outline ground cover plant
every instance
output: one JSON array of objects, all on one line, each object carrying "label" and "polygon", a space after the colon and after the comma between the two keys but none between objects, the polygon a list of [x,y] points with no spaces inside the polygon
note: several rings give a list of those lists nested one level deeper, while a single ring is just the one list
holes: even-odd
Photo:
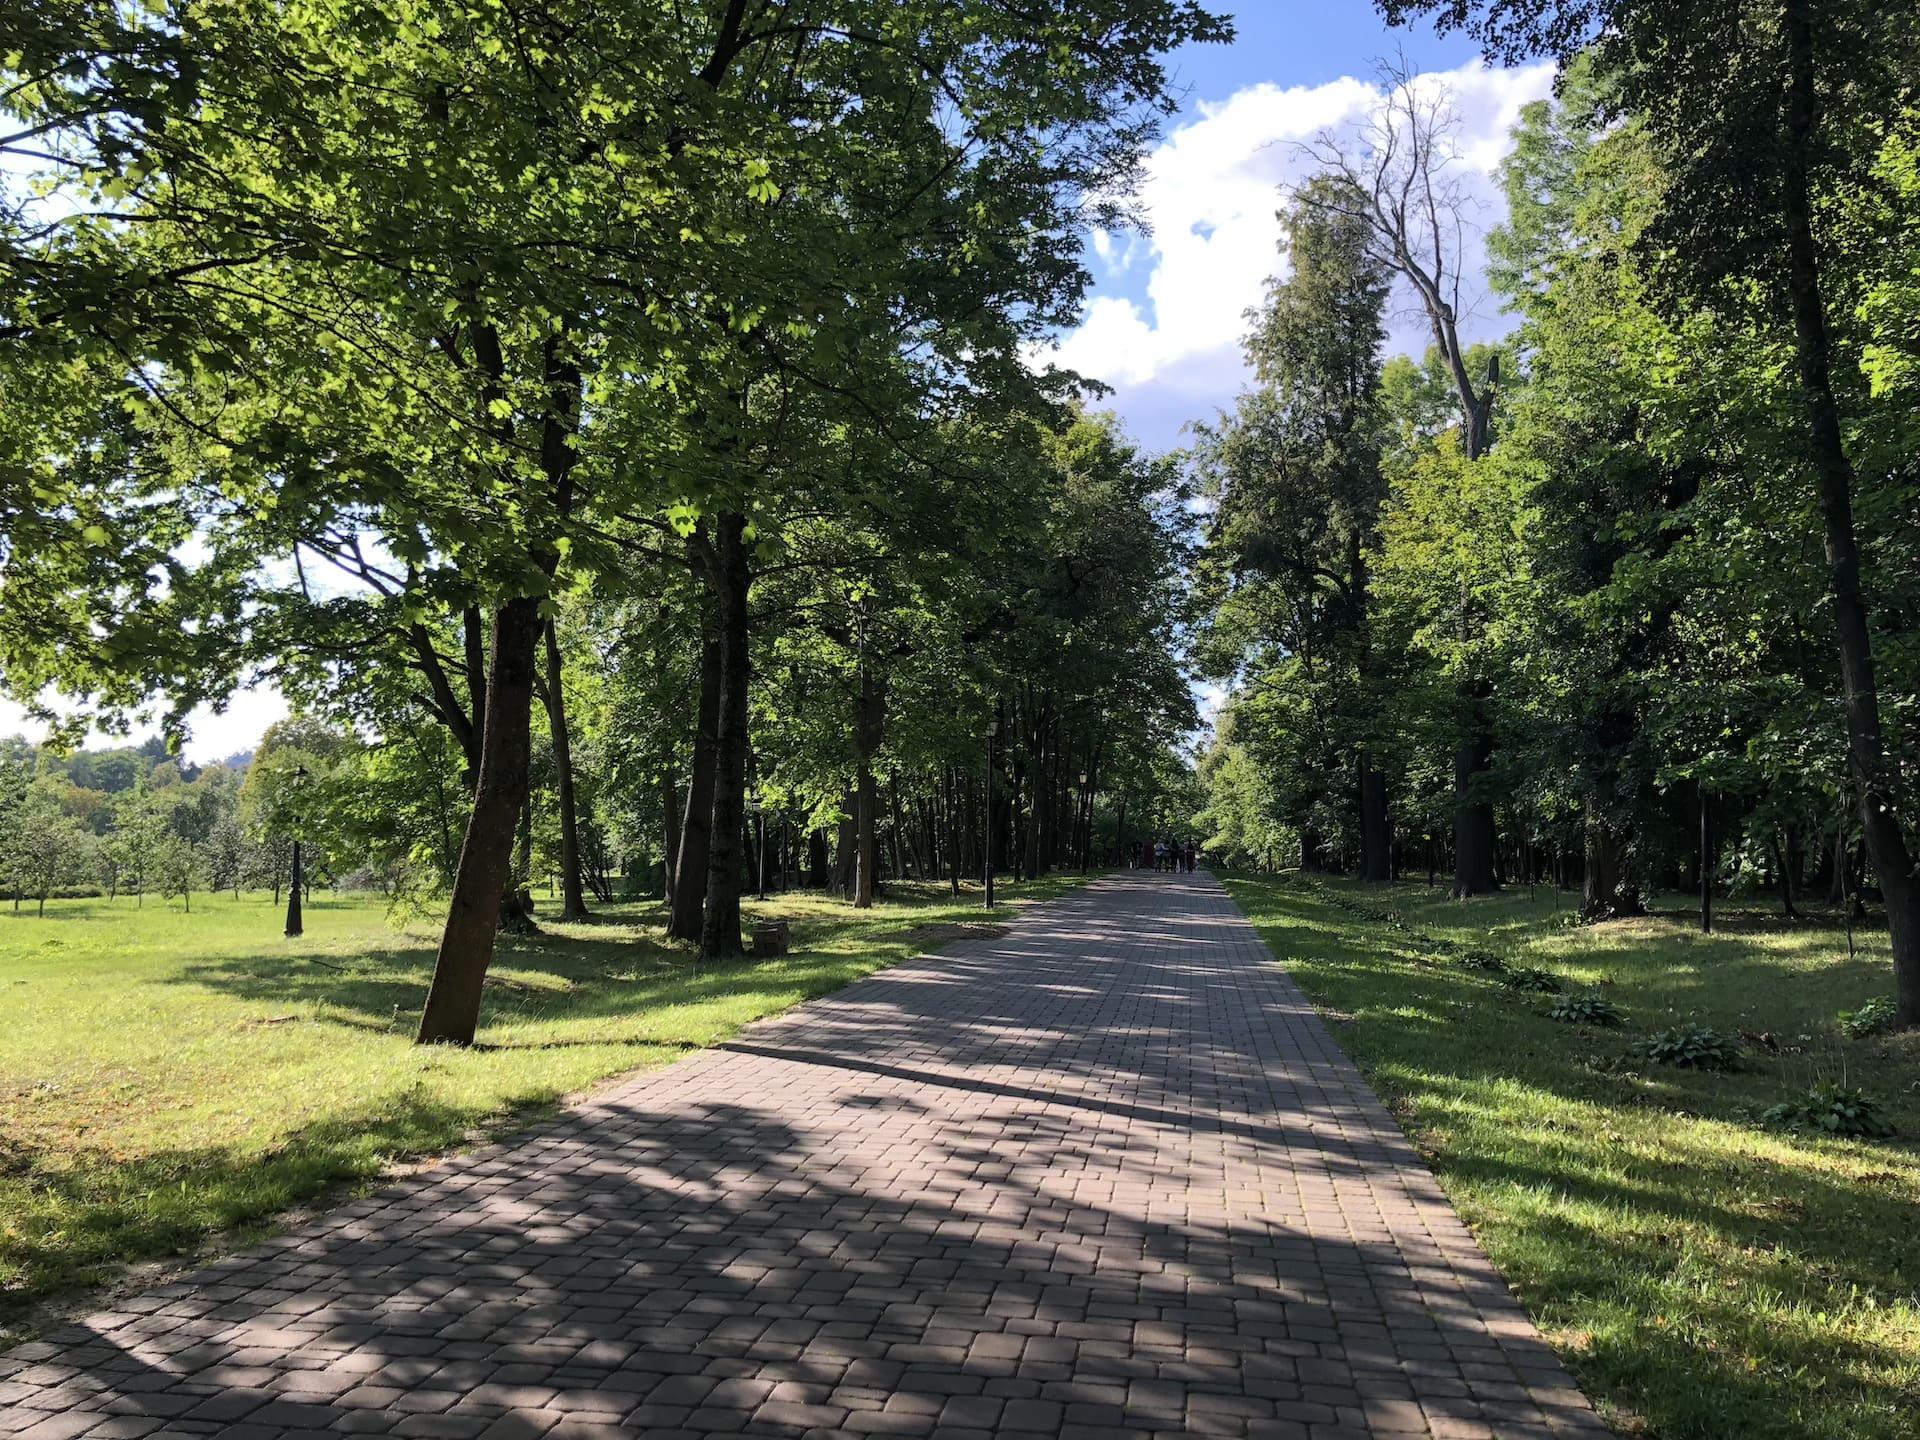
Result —
[{"label": "ground cover plant", "polygon": [[[1689,928],[1690,915],[1660,915],[1581,928],[1556,925],[1554,893],[1513,890],[1460,905],[1427,888],[1249,877],[1228,879],[1229,890],[1315,1002],[1346,1017],[1337,1039],[1385,1096],[1494,1260],[1603,1412],[1627,1434],[1886,1440],[1909,1436],[1920,1395],[1920,1254],[1912,1230],[1920,1193],[1920,1048],[1912,1035],[1849,1036],[1836,1021],[1884,986],[1886,953],[1867,945],[1850,961],[1840,928],[1733,911],[1710,936]],[[1496,971],[1457,964],[1454,950],[1553,971],[1578,992],[1600,992],[1630,1017],[1624,1030],[1558,1025],[1537,996],[1504,988]],[[1733,1071],[1655,1064],[1634,1053],[1645,1033],[1691,1025],[1742,1041],[1743,1063]],[[1865,1092],[1893,1138],[1840,1140],[1821,1127],[1811,1093],[1824,1088],[1830,1113],[1851,1092]],[[1796,1106],[1797,1129],[1764,1118],[1779,1104]]]},{"label": "ground cover plant", "polygon": [[[395,930],[376,896],[313,897],[301,939],[283,940],[269,894],[201,895],[192,908],[106,899],[48,901],[46,921],[0,915],[0,991],[10,1020],[0,1038],[0,1338],[28,1322],[34,1301],[112,1276],[122,1265],[194,1253],[209,1237],[242,1238],[276,1213],[506,1126],[607,1075],[665,1064],[746,1024],[950,939],[984,919],[976,887],[955,901],[944,886],[902,883],[864,912],[811,892],[748,902],[748,915],[787,918],[794,950],[783,958],[700,964],[691,946],[663,940],[658,901],[603,906],[590,924],[543,924],[543,934],[503,941],[474,1047],[417,1047],[411,1042],[435,955],[424,924]],[[1001,884],[1014,905],[1073,886],[1077,875]]]}]

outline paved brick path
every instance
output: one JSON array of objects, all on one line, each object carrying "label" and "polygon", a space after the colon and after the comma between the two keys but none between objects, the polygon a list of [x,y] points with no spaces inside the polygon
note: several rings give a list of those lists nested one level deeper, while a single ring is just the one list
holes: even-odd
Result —
[{"label": "paved brick path", "polygon": [[0,1432],[42,1437],[222,1434],[236,1439],[333,1433],[496,1437],[932,1435],[950,1437],[1221,1435],[1261,1437],[1605,1435],[1583,1400],[1486,1262],[1399,1131],[1221,889],[1204,875],[1113,878],[1022,916],[1013,933],[889,970],[672,1067],[641,1076],[505,1145],[456,1161],[0,1358]]}]

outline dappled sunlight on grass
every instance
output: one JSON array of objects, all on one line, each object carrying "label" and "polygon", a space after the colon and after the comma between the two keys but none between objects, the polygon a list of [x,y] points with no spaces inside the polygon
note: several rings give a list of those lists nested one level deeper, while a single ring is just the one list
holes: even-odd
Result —
[{"label": "dappled sunlight on grass", "polygon": [[[977,892],[952,899],[945,885],[899,885],[870,912],[810,893],[746,901],[745,915],[787,918],[794,951],[777,959],[701,964],[690,947],[663,939],[658,901],[606,906],[585,924],[543,923],[540,936],[501,938],[487,984],[478,1043],[469,1051],[410,1043],[433,964],[437,934],[429,923],[392,924],[379,898],[316,896],[306,909],[306,935],[287,941],[271,896],[195,896],[191,915],[155,901],[49,901],[48,920],[0,914],[0,991],[11,1023],[0,1034],[0,1327],[19,1318],[35,1299],[109,1276],[118,1264],[189,1252],[206,1239],[496,1129],[609,1075],[665,1063],[729,1037],[746,1024],[927,949],[984,917]],[[1000,886],[1010,905],[1071,890],[1078,876]]]},{"label": "dappled sunlight on grass", "polygon": [[[1233,879],[1228,887],[1316,1003],[1345,1018],[1334,1033],[1381,1090],[1474,1229],[1585,1384],[1623,1426],[1676,1437],[1910,1438],[1920,1405],[1920,1117],[1920,1048],[1912,1038],[1846,1039],[1834,1017],[1891,986],[1883,936],[1850,962],[1837,927],[1732,921],[1723,933],[1702,937],[1669,916],[1577,929],[1556,927],[1548,891],[1529,903],[1523,891],[1459,905],[1414,888],[1339,888],[1364,904],[1400,914],[1414,935],[1339,909],[1299,883]],[[1758,1114],[1789,1092],[1841,1077],[1876,1094],[1904,1141],[1799,1140],[1758,1127]],[[1553,972],[1573,988],[1597,988],[1628,1015],[1621,1031],[1562,1025],[1547,1017],[1551,996],[1514,992],[1421,937],[1477,948]],[[1747,1040],[1742,1068],[1720,1074],[1653,1066],[1632,1054],[1636,1038],[1688,1017]]]}]

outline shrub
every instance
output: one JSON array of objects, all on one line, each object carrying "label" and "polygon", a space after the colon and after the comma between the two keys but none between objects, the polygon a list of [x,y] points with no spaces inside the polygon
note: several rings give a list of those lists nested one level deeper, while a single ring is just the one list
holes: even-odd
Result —
[{"label": "shrub", "polygon": [[1685,1068],[1720,1070],[1732,1068],[1739,1056],[1738,1045],[1718,1033],[1695,1022],[1690,1021],[1650,1036],[1635,1047],[1636,1053],[1653,1062]]},{"label": "shrub", "polygon": [[1839,1017],[1840,1028],[1850,1037],[1861,1038],[1876,1034],[1891,1028],[1896,1014],[1895,1002],[1889,997],[1877,996],[1868,1000],[1857,1010],[1842,1012]]},{"label": "shrub", "polygon": [[1620,1025],[1624,1017],[1612,1002],[1597,994],[1588,993],[1580,995],[1564,995],[1556,1000],[1549,1013],[1551,1018],[1562,1023],[1612,1027]]},{"label": "shrub", "polygon": [[1459,956],[1458,963],[1464,967],[1504,975],[1508,970],[1507,963],[1499,956],[1483,950],[1468,950]]},{"label": "shrub", "polygon": [[1563,987],[1560,979],[1548,971],[1534,967],[1518,967],[1506,971],[1502,978],[1504,984],[1517,991],[1559,994]]},{"label": "shrub", "polygon": [[1849,1137],[1884,1138],[1894,1134],[1893,1128],[1880,1113],[1878,1103],[1863,1092],[1834,1084],[1815,1085],[1803,1097],[1778,1103],[1763,1114],[1762,1121],[1768,1126],[1798,1133],[1813,1133]]}]

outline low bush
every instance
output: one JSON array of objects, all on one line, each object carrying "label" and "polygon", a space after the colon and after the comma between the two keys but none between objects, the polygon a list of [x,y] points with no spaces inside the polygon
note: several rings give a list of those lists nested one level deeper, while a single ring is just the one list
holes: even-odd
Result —
[{"label": "low bush", "polygon": [[1737,1044],[1708,1027],[1690,1021],[1650,1036],[1634,1047],[1637,1054],[1652,1062],[1684,1068],[1723,1070],[1732,1068],[1738,1062],[1739,1052]]},{"label": "low bush", "polygon": [[1559,994],[1563,988],[1561,980],[1550,972],[1536,967],[1518,967],[1509,969],[1502,975],[1502,983],[1516,991]]},{"label": "low bush", "polygon": [[1884,1138],[1894,1134],[1893,1126],[1882,1116],[1878,1102],[1861,1091],[1834,1084],[1819,1084],[1803,1096],[1776,1104],[1763,1113],[1762,1122],[1768,1126],[1793,1132],[1864,1138]]},{"label": "low bush", "polygon": [[1577,995],[1561,995],[1549,1011],[1550,1018],[1563,1023],[1607,1027],[1616,1027],[1623,1023],[1623,1016],[1616,1006],[1605,997],[1592,993]]},{"label": "low bush", "polygon": [[1870,999],[1856,1010],[1840,1012],[1839,1027],[1848,1035],[1855,1038],[1863,1038],[1891,1029],[1896,1015],[1895,1002],[1889,997],[1877,996]]}]

